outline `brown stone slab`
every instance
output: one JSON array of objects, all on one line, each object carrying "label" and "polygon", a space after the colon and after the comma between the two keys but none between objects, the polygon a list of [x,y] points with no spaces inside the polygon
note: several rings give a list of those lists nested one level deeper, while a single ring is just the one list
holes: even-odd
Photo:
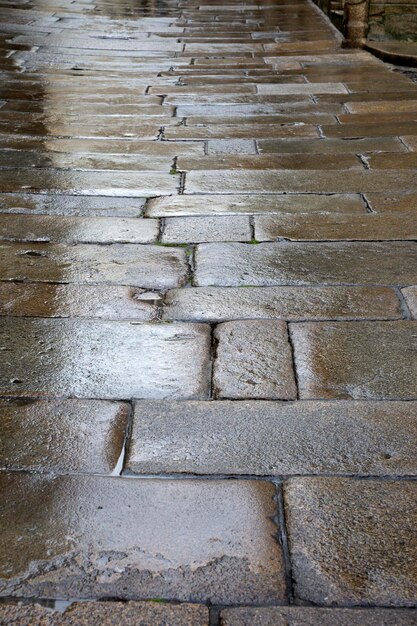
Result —
[{"label": "brown stone slab", "polygon": [[[324,605],[340,604],[350,606],[354,605],[415,606],[417,548],[414,529],[417,521],[416,500],[417,483],[409,481],[368,481],[338,478],[294,478],[285,484],[285,499],[291,560],[297,598]],[[395,532],[391,531],[395,520]]]},{"label": "brown stone slab", "polygon": [[404,135],[417,135],[417,122],[401,122],[397,123],[391,122],[375,122],[373,123],[333,125],[322,126],[322,130],[324,137],[334,138],[389,137],[396,137]]},{"label": "brown stone slab", "polygon": [[415,170],[411,169],[405,170],[384,170],[359,172],[347,170],[334,170],[330,172],[313,170],[287,170],[280,172],[241,170],[207,170],[203,172],[195,171],[186,173],[185,193],[216,193],[220,188],[225,193],[283,193],[287,192],[304,193],[351,193],[387,191],[392,192],[405,191],[414,191],[416,187]]},{"label": "brown stone slab", "polygon": [[366,200],[373,211],[384,213],[399,212],[403,212],[408,213],[414,211],[417,206],[417,193],[404,191],[404,193],[399,192],[397,193],[366,193]]},{"label": "brown stone slab", "polygon": [[260,215],[254,217],[255,229],[255,239],[261,241],[270,241],[284,238],[293,241],[374,241],[417,240],[417,213],[384,214],[370,213],[364,215],[335,213],[293,214],[283,214],[277,215]]},{"label": "brown stone slab", "polygon": [[250,475],[332,474],[370,476],[415,476],[417,472],[417,460],[414,452],[417,443],[416,402],[310,401],[286,402],[224,400],[212,402],[176,402],[140,401],[136,403],[131,442],[125,467],[127,473],[148,474],[171,473]]},{"label": "brown stone slab", "polygon": [[251,116],[264,115],[279,115],[294,116],[293,119],[299,116],[316,114],[320,116],[324,114],[327,115],[336,115],[345,111],[344,107],[340,104],[324,104],[318,105],[314,103],[308,98],[304,99],[300,97],[295,101],[290,100],[286,102],[266,103],[261,102],[257,103],[223,104],[208,104],[190,103],[177,106],[177,116],[181,118],[193,115],[216,116],[221,116],[231,118],[238,116],[246,116],[246,121],[250,121]]},{"label": "brown stone slab", "polygon": [[354,609],[295,607],[262,607],[258,608],[248,607],[239,607],[241,608],[225,609],[221,611],[221,626],[336,626],[365,626],[414,626],[417,622],[417,609],[386,609],[382,608]]},{"label": "brown stone slab", "polygon": [[138,218],[98,217],[92,217],[29,215],[0,215],[0,240],[5,241],[47,242],[78,243],[155,243],[158,237],[159,229],[158,221]]},{"label": "brown stone slab", "polygon": [[[393,123],[399,124],[408,123],[413,123],[416,116],[414,112],[406,111],[404,112],[398,111],[392,112],[379,112],[377,115],[378,122],[382,124]],[[337,116],[341,124],[353,124],[357,125],[364,124],[375,124],[375,113],[371,112],[369,113],[345,114]]]},{"label": "brown stone slab", "polygon": [[283,212],[319,212],[324,211],[354,213],[366,213],[366,205],[359,194],[331,194],[327,195],[313,194],[263,195],[258,194],[240,195],[198,194],[200,195],[183,195],[153,198],[146,203],[145,216],[150,217],[230,215],[277,214]]},{"label": "brown stone slab", "polygon": [[413,151],[417,151],[417,137],[416,137],[412,135],[407,135],[406,133],[406,135],[401,137],[401,138],[409,149]]},{"label": "brown stone slab", "polygon": [[272,242],[255,245],[240,243],[216,243],[199,245],[196,254],[195,286],[203,287],[214,286],[266,286],[289,285],[381,285],[392,286],[417,284],[417,246],[413,243],[400,242],[386,243],[337,242],[307,243]]},{"label": "brown stone slab", "polygon": [[3,395],[28,396],[66,396],[86,398],[127,399],[132,397],[163,398],[207,398],[210,384],[209,375],[210,327],[202,324],[162,324],[123,322],[77,319],[45,319],[19,318],[7,319],[3,317],[0,321],[0,340],[4,356],[0,369],[0,390]]},{"label": "brown stone slab", "polygon": [[134,244],[113,244],[109,246],[103,246],[91,244],[79,244],[75,246],[60,244],[34,243],[29,244],[4,242],[0,246],[0,274],[2,281],[19,281],[93,284],[100,283],[157,289],[177,287],[184,283],[187,277],[186,257],[184,250],[176,248],[167,249],[160,246],[142,246]]},{"label": "brown stone slab", "polygon": [[106,285],[92,285],[28,283],[0,283],[0,316],[25,317],[79,317],[109,319],[134,319],[138,321],[152,321],[157,319],[160,297],[158,293],[130,287]]},{"label": "brown stone slab", "polygon": [[199,216],[197,217],[177,217],[165,219],[161,238],[161,242],[171,244],[189,242],[193,243],[223,241],[250,241],[252,237],[250,224],[248,216]]},{"label": "brown stone slab", "polygon": [[380,151],[399,152],[406,152],[406,146],[396,137],[374,137],[368,138],[345,139],[337,139],[329,138],[301,140],[295,139],[264,139],[257,142],[260,154],[269,153],[291,153],[316,154],[327,154],[338,157],[351,153],[356,154],[360,154],[364,152],[376,152]]},{"label": "brown stone slab", "polygon": [[[363,170],[363,165],[355,154],[336,155],[324,154],[319,156],[316,154],[303,154],[295,153],[293,154],[266,154],[256,155],[222,156],[220,157],[208,156],[201,158],[186,158],[180,157],[177,162],[177,169],[183,171],[201,170],[230,169],[253,169],[257,170],[278,169],[317,169],[321,170],[336,169],[354,169]],[[411,167],[412,163],[409,165],[402,165],[402,167]]]},{"label": "brown stone slab", "polygon": [[0,621],[15,626],[25,626],[36,623],[36,626],[85,626],[93,622],[108,626],[116,623],[120,626],[150,626],[164,626],[168,623],[172,626],[209,626],[208,607],[200,605],[182,603],[178,605],[156,601],[149,601],[139,602],[131,601],[129,602],[87,602],[73,603],[63,612],[44,608],[36,604],[1,604],[0,609]]},{"label": "brown stone slab", "polygon": [[397,101],[384,101],[376,102],[372,101],[366,102],[350,102],[345,105],[349,112],[355,114],[370,113],[376,114],[388,112],[398,113],[403,112],[417,112],[417,99],[413,100]]},{"label": "brown stone slab", "polygon": [[109,474],[115,471],[124,444],[129,414],[129,405],[102,401],[62,400],[31,401],[11,400],[0,400],[0,419],[2,434],[0,445],[0,465],[2,470],[19,470],[86,473],[100,473]]},{"label": "brown stone slab", "polygon": [[335,116],[317,111],[311,114],[305,114],[296,112],[292,112],[285,114],[260,114],[248,116],[247,114],[240,114],[231,112],[229,115],[211,115],[209,111],[204,115],[186,115],[187,126],[210,126],[218,124],[223,125],[238,125],[255,124],[259,125],[263,124],[272,125],[291,124],[296,125],[333,124],[338,123]]},{"label": "brown stone slab", "polygon": [[412,152],[410,153],[393,154],[387,153],[365,155],[366,162],[371,169],[404,169],[417,167],[417,153]]},{"label": "brown stone slab", "polygon": [[[220,603],[235,603],[282,602],[285,598],[284,572],[280,548],[275,536],[277,529],[272,520],[276,514],[275,486],[267,482],[142,480],[88,476],[54,478],[16,474],[0,476],[5,502],[2,521],[4,542],[2,546],[3,579],[1,585],[1,595],[24,595],[28,597],[69,598],[77,597],[98,598],[153,598]],[[15,543],[17,537],[22,538],[17,549]]]},{"label": "brown stone slab", "polygon": [[361,321],[349,323],[338,322],[290,324],[290,331],[293,347],[300,399],[325,398],[377,400],[412,399],[417,398],[417,381],[414,370],[417,366],[416,336],[417,322],[400,320],[395,322],[371,322]]},{"label": "brown stone slab", "polygon": [[164,301],[163,318],[167,320],[212,322],[220,322],[239,319],[282,319],[302,321],[308,319],[316,320],[335,319],[345,320],[364,319],[402,319],[399,300],[394,290],[383,287],[315,287],[249,287],[245,288],[197,287],[190,289],[171,290],[167,292]]},{"label": "brown stone slab", "polygon": [[243,320],[222,323],[215,328],[214,335],[216,343],[216,352],[213,373],[213,391],[216,398],[244,399],[276,399],[288,400],[297,398],[297,392],[292,363],[292,353],[286,324],[282,321],[264,320]]},{"label": "brown stone slab", "polygon": [[[192,99],[195,100],[195,94],[199,94],[197,96],[198,101],[200,101],[200,94],[212,94],[217,98],[217,94],[225,94],[230,97],[230,94],[256,94],[256,86],[249,84],[233,84],[232,86],[221,84],[219,85],[170,85],[158,87],[159,86],[151,86],[147,93],[158,95],[167,95],[168,97],[165,104],[172,104],[172,96],[181,95],[192,94]],[[219,101],[223,100],[220,96]]]},{"label": "brown stone slab", "polygon": [[417,319],[417,286],[411,286],[403,289],[402,292],[412,316],[415,319]]},{"label": "brown stone slab", "polygon": [[159,172],[142,172],[139,176],[136,172],[116,171],[109,176],[109,172],[99,171],[90,172],[76,171],[48,170],[48,175],[42,170],[21,169],[23,170],[0,170],[0,188],[3,192],[24,193],[30,192],[39,193],[86,195],[98,195],[115,197],[120,196],[128,197],[174,194],[178,191],[179,183],[179,176],[167,174]]},{"label": "brown stone slab", "polygon": [[248,138],[291,137],[319,137],[319,132],[315,125],[302,124],[298,125],[294,124],[284,124],[280,125],[276,124],[247,124],[243,125],[221,124],[214,124],[203,126],[175,126],[166,128],[164,135],[167,140],[183,140],[187,139],[192,140],[218,138]]}]

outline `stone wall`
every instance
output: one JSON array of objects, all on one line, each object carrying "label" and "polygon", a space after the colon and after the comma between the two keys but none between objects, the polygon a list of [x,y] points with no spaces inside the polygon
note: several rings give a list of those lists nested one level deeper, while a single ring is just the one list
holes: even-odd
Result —
[{"label": "stone wall", "polygon": [[396,39],[417,41],[417,0],[371,0],[369,12],[369,38],[374,40],[385,39]]}]

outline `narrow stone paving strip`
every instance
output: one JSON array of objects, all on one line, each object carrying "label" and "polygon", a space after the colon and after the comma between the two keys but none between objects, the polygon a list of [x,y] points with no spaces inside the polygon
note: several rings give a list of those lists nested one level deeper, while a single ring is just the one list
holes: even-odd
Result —
[{"label": "narrow stone paving strip", "polygon": [[127,626],[417,626],[416,458],[417,430],[417,120],[417,84],[363,50],[349,48],[311,0],[142,0],[0,0],[0,533],[0,625],[77,626],[104,624]]}]

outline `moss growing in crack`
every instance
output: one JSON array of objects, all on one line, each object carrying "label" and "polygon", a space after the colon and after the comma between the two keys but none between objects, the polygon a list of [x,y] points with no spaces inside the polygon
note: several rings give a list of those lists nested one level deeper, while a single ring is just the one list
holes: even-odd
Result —
[{"label": "moss growing in crack", "polygon": [[171,168],[169,172],[170,175],[175,175],[179,173],[179,171],[175,168]]},{"label": "moss growing in crack", "polygon": [[246,243],[253,245],[261,243],[260,241],[254,238],[249,241]]}]

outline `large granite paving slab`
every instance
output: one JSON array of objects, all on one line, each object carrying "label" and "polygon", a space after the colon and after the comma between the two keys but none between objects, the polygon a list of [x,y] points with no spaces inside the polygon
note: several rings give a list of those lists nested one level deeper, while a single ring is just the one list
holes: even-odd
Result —
[{"label": "large granite paving slab", "polygon": [[135,408],[131,442],[125,467],[128,473],[151,474],[168,473],[254,475],[330,474],[372,476],[415,476],[417,472],[417,460],[415,454],[417,437],[416,402],[314,401],[284,402],[260,401],[225,401],[212,402],[138,401]]},{"label": "large granite paving slab", "polygon": [[110,473],[115,471],[124,443],[130,409],[128,405],[104,401],[82,400],[5,400],[0,400],[0,419],[2,435],[0,443],[0,465],[3,470],[27,470],[36,471]]},{"label": "large granite paving slab", "polygon": [[417,378],[415,374],[417,366],[417,321],[400,320],[393,322],[370,322],[362,321],[354,322],[292,323],[290,327],[300,398],[371,399],[403,399],[408,400],[417,398]]},{"label": "large granite paving slab", "polygon": [[239,215],[268,214],[317,212],[366,213],[365,203],[358,194],[339,194],[323,195],[315,194],[261,195],[237,195],[203,194],[190,196],[184,195],[160,197],[151,199],[147,202],[145,212],[147,217],[203,216],[220,215]]},{"label": "large granite paving slab", "polygon": [[407,607],[416,605],[417,569],[417,545],[415,531],[417,520],[417,483],[410,481],[369,481],[339,478],[318,478],[294,478],[287,482],[284,489],[289,544],[296,598],[323,605],[374,605]]},{"label": "large granite paving slab", "polygon": [[87,243],[155,243],[158,237],[159,227],[158,220],[153,220],[138,218],[106,217],[55,216],[43,215],[9,215],[0,215],[0,240],[38,242]]},{"label": "large granite paving slab", "polygon": [[110,285],[87,285],[48,283],[28,283],[0,282],[0,316],[25,317],[79,317],[109,319],[134,319],[138,321],[155,321],[158,317],[158,308],[162,298],[158,293],[133,287]]},{"label": "large granite paving slab", "polygon": [[[252,237],[251,229],[248,216],[207,216],[166,218],[163,227],[161,238],[161,242],[172,244],[187,242],[198,243],[202,242],[231,241],[250,241]],[[146,220],[152,222],[157,223],[157,220]]]},{"label": "large granite paving slab", "polygon": [[[248,287],[244,288],[234,287],[198,287],[191,289],[180,289],[170,290],[165,294],[163,313],[163,319],[167,320],[213,322],[221,322],[239,319],[254,319],[319,320],[336,319],[343,320],[366,319],[398,319],[403,317],[398,296],[393,289],[385,287],[318,287],[314,286],[302,287],[283,286],[279,287]],[[3,287],[0,283],[0,295]]]},{"label": "large granite paving slab", "polygon": [[406,301],[408,307],[411,313],[412,319],[417,319],[417,285],[412,285],[414,286],[407,287],[402,290],[402,293]]},{"label": "large granite paving slab", "polygon": [[275,486],[266,482],[207,481],[141,480],[116,477],[78,476],[56,478],[15,473],[0,475],[5,500],[1,520],[3,537],[0,594],[6,596],[62,598],[155,598],[220,603],[279,603],[285,601],[285,582],[281,552],[276,536],[278,530],[272,519],[276,514]]},{"label": "large granite paving slab", "polygon": [[417,246],[414,242],[410,243],[397,242],[389,243],[334,242],[324,243],[273,242],[254,245],[242,243],[215,243],[199,244],[196,253],[196,268],[194,276],[195,286],[246,286],[309,285],[325,284],[330,285],[408,285],[417,283]]},{"label": "large granite paving slab", "polygon": [[30,396],[71,396],[87,398],[128,399],[132,397],[145,398],[206,398],[209,390],[209,371],[210,327],[202,324],[160,324],[79,319],[72,320],[62,319],[4,318],[0,318],[0,344],[3,356],[0,366],[0,390],[3,395]]},{"label": "large granite paving slab", "polygon": [[44,214],[48,215],[101,216],[140,217],[146,198],[137,197],[133,198],[123,197],[92,196],[54,195],[14,193],[0,193],[0,213]]},{"label": "large granite paving slab", "polygon": [[20,602],[13,604],[9,603],[0,605],[0,624],[18,626],[27,626],[31,624],[38,626],[87,626],[93,624],[127,626],[174,626],[209,626],[209,612],[206,606],[186,603],[176,604],[150,600],[141,602],[137,601],[123,602],[110,601],[96,602],[76,602],[72,604],[63,612],[43,607],[38,604],[27,604]]},{"label": "large granite paving slab", "polygon": [[213,370],[213,392],[216,398],[247,399],[254,398],[261,399],[275,399],[288,400],[297,398],[297,392],[292,362],[292,352],[286,323],[279,320],[242,320],[225,322],[216,326],[214,333],[216,348]]},{"label": "large granite paving slab", "polygon": [[0,273],[2,281],[19,281],[96,284],[103,283],[114,285],[126,285],[153,289],[178,287],[185,282],[187,275],[186,255],[183,249],[147,245],[125,244],[100,245],[92,244],[81,244],[74,246],[62,244],[32,243],[13,243],[5,242],[0,245]]},{"label": "large granite paving slab", "polygon": [[412,626],[417,624],[417,609],[386,609],[382,608],[354,609],[295,607],[241,607],[221,610],[221,626],[360,626]]},{"label": "large granite paving slab", "polygon": [[255,239],[261,241],[268,241],[280,239],[285,239],[293,241],[328,241],[347,240],[368,241],[417,240],[417,219],[416,212],[387,214],[369,213],[365,215],[357,214],[328,213],[302,214],[258,215],[254,217]]}]

